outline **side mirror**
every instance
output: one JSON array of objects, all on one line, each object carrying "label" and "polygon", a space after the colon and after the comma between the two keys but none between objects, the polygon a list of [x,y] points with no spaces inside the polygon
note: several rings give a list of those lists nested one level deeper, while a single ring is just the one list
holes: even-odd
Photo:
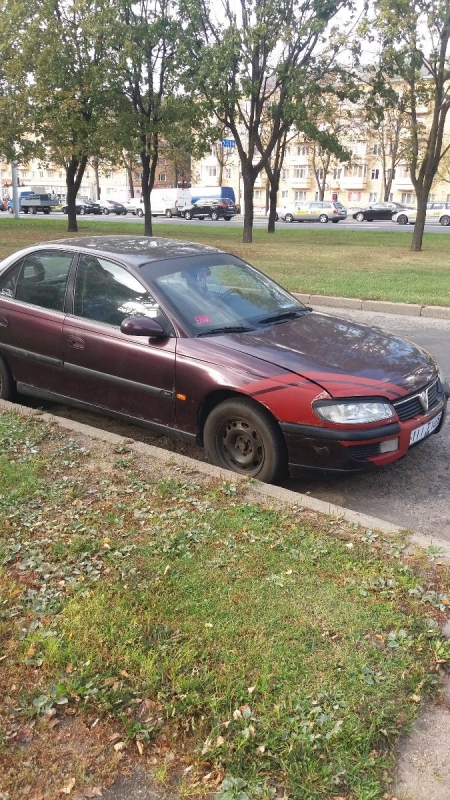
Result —
[{"label": "side mirror", "polygon": [[154,319],[149,317],[129,317],[122,321],[120,328],[122,333],[135,336],[144,336],[156,338],[164,338],[168,336],[161,324]]}]

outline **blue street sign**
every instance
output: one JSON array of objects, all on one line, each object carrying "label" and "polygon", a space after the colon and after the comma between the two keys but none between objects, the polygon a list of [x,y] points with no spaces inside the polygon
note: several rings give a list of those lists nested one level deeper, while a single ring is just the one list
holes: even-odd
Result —
[{"label": "blue street sign", "polygon": [[235,140],[233,139],[223,139],[222,142],[222,147],[231,149],[235,147]]}]

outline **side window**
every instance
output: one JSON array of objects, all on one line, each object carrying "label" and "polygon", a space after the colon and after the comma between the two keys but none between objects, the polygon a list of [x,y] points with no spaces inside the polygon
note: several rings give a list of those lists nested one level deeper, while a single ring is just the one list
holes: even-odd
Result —
[{"label": "side window", "polygon": [[89,255],[83,255],[80,259],[76,275],[74,313],[79,316],[116,326],[120,326],[123,320],[132,316],[145,316],[156,318],[163,324],[162,313],[156,299],[141,285],[139,281],[124,268],[106,260]]},{"label": "side window", "polygon": [[36,253],[28,255],[23,259],[22,265],[15,289],[15,299],[45,308],[63,311],[67,286],[68,277],[73,258],[72,254],[58,250],[46,251],[42,250]]},{"label": "side window", "polygon": [[14,298],[18,279],[21,271],[22,261],[19,261],[6,271],[0,278],[0,296],[10,298]]}]

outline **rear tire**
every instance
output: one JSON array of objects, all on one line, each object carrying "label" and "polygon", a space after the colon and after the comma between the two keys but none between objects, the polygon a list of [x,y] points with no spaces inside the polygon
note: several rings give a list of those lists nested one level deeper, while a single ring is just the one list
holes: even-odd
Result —
[{"label": "rear tire", "polygon": [[319,217],[319,222],[323,224],[329,223],[328,222],[328,216],[325,214],[321,214]]},{"label": "rear tire", "polygon": [[10,370],[7,364],[0,355],[0,399],[7,400],[14,400],[16,395],[16,386]]},{"label": "rear tire", "polygon": [[292,214],[286,214],[284,220],[288,223],[292,223],[294,220],[294,216],[293,218]]},{"label": "rear tire", "polygon": [[186,220],[190,220],[192,219],[192,215],[190,211],[185,211],[184,213],[184,217]]},{"label": "rear tire", "polygon": [[444,215],[440,220],[440,224],[443,226],[449,226],[450,224],[450,216],[446,215]]},{"label": "rear tire", "polygon": [[408,223],[408,219],[406,215],[403,214],[397,217],[397,223],[401,225],[405,225]]},{"label": "rear tire", "polygon": [[218,213],[214,211],[212,212],[211,213],[211,218],[213,221],[217,221],[219,217]]},{"label": "rear tire", "polygon": [[172,218],[172,211],[169,209],[167,209],[165,213],[166,218]]},{"label": "rear tire", "polygon": [[236,473],[270,483],[281,479],[287,472],[287,453],[284,439],[276,422],[266,410],[248,399],[236,397],[222,402],[213,409],[207,418],[204,429],[204,445],[206,453],[213,464]]},{"label": "rear tire", "polygon": [[86,211],[84,207],[81,207],[79,213],[81,215],[85,215]]},{"label": "rear tire", "polygon": [[355,215],[355,219],[359,222],[363,222],[365,218],[363,213],[361,212],[360,212]]},{"label": "rear tire", "polygon": [[105,207],[104,209],[103,207],[103,214],[105,215],[109,215],[109,209]]},{"label": "rear tire", "polygon": [[140,208],[139,207],[136,211],[136,215],[141,218],[143,217],[144,213],[142,209]]}]

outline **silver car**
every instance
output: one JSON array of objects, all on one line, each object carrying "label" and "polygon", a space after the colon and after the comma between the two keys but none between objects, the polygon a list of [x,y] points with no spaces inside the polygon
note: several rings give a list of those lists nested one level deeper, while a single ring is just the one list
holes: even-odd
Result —
[{"label": "silver car", "polygon": [[326,223],[329,221],[335,223],[347,218],[347,211],[341,203],[334,201],[314,201],[312,202],[298,203],[291,206],[286,206],[280,218],[287,222],[315,222]]}]

